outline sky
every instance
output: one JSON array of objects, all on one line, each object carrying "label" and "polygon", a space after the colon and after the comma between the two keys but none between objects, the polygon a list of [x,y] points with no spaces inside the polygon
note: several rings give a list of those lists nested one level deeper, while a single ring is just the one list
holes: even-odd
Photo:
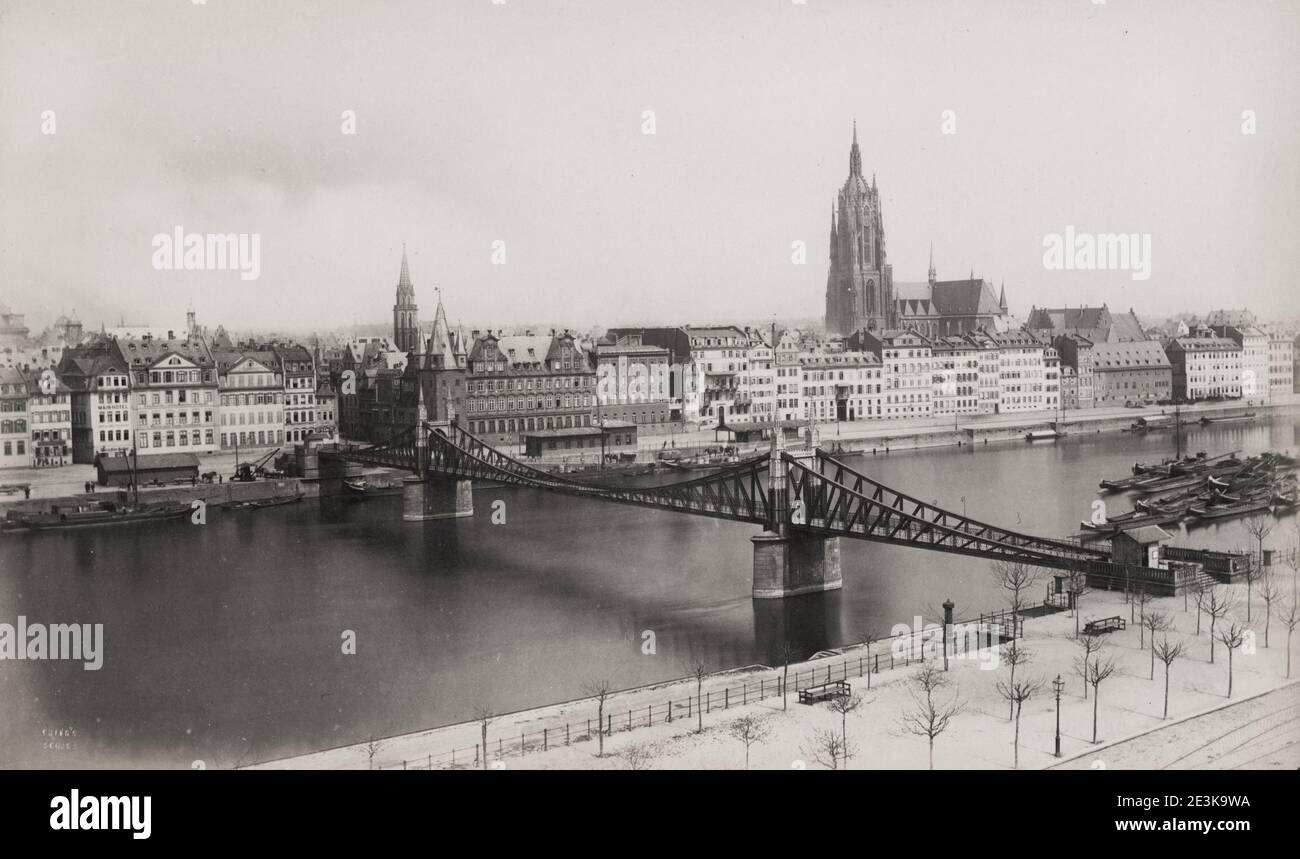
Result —
[{"label": "sky", "polygon": [[[855,120],[865,171],[876,174],[895,281],[924,281],[931,242],[940,279],[974,275],[1005,283],[1012,312],[1026,316],[1030,307],[1105,303],[1151,316],[1248,305],[1265,315],[1296,315],[1300,256],[1300,3],[1257,0],[1150,2],[726,0],[425,0],[402,2],[0,0],[0,297],[38,330],[73,309],[83,321],[182,327],[187,306],[211,326],[310,330],[389,321],[404,242],[423,319],[431,321],[439,287],[451,321],[496,328],[549,319],[574,326],[813,318],[823,314],[831,204],[846,175]],[[1055,271],[1044,266],[1044,236],[1074,231],[1150,235],[1150,278],[1135,281],[1130,271]],[[184,232],[257,235],[261,257],[256,281],[230,270],[157,270],[154,236]],[[353,111],[355,134],[345,133],[344,111]]]}]

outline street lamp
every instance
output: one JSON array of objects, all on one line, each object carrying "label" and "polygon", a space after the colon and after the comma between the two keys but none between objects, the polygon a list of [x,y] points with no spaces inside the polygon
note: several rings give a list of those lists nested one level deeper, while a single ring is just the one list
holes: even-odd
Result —
[{"label": "street lamp", "polygon": [[1060,697],[1065,685],[1059,674],[1052,683],[1055,695],[1056,707],[1055,757],[1061,758],[1060,712]]}]

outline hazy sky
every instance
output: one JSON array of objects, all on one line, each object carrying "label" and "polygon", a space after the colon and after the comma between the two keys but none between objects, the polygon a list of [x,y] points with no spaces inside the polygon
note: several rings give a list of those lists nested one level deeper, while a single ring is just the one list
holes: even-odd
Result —
[{"label": "hazy sky", "polygon": [[[924,280],[931,240],[940,277],[1005,278],[1011,309],[1089,302],[1153,313],[1244,305],[1296,313],[1300,256],[1300,2],[1086,0],[853,2],[770,0],[424,0],[399,2],[0,0],[0,297],[40,328],[68,309],[96,328],[101,318],[179,328],[191,302],[204,323],[243,327],[323,327],[389,319],[404,240],[423,317],[431,320],[438,285],[453,321],[504,326],[530,320],[598,323],[821,317],[831,201],[846,175],[852,122],[856,117],[865,170],[877,174],[895,280]],[[1126,272],[1045,271],[1042,238],[1069,225],[1082,232],[1151,234],[1152,277],[1138,283]],[[190,232],[260,234],[261,278],[244,282],[236,272],[155,271],[151,239],[180,225]],[[791,263],[793,241],[807,242],[807,264]],[[1255,111],[1257,134],[1242,134],[1242,111]],[[356,111],[356,135],[342,134],[343,111]],[[57,133],[42,135],[42,112],[53,110]],[[956,134],[941,133],[946,110],[956,113]],[[493,265],[493,243],[504,241],[506,265]],[[644,110],[654,110],[655,134],[643,134]]]}]

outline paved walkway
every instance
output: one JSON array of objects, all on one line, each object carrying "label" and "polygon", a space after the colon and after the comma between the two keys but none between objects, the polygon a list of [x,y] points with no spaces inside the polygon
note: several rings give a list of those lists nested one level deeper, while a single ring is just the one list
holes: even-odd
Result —
[{"label": "paved walkway", "polygon": [[1063,769],[1300,769],[1300,682],[1286,687],[1167,725],[1071,759],[1057,766]]}]

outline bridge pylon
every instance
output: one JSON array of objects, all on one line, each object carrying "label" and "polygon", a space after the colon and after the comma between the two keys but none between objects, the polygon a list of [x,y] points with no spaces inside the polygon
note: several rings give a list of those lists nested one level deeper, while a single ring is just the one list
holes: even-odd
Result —
[{"label": "bridge pylon", "polygon": [[414,443],[415,457],[420,469],[418,473],[403,479],[403,521],[411,522],[454,518],[473,517],[472,481],[430,474],[427,432],[450,431],[450,422],[426,422],[422,394],[418,398],[417,414],[418,420]]},{"label": "bridge pylon", "polygon": [[[779,427],[774,430],[768,474],[769,519],[763,532],[751,538],[753,549],[752,598],[757,599],[776,599],[842,588],[839,537],[825,537],[801,531],[798,526],[806,520],[800,502],[790,497],[789,467],[786,460],[783,433]],[[816,457],[816,449],[807,449],[793,454],[798,459]]]}]

